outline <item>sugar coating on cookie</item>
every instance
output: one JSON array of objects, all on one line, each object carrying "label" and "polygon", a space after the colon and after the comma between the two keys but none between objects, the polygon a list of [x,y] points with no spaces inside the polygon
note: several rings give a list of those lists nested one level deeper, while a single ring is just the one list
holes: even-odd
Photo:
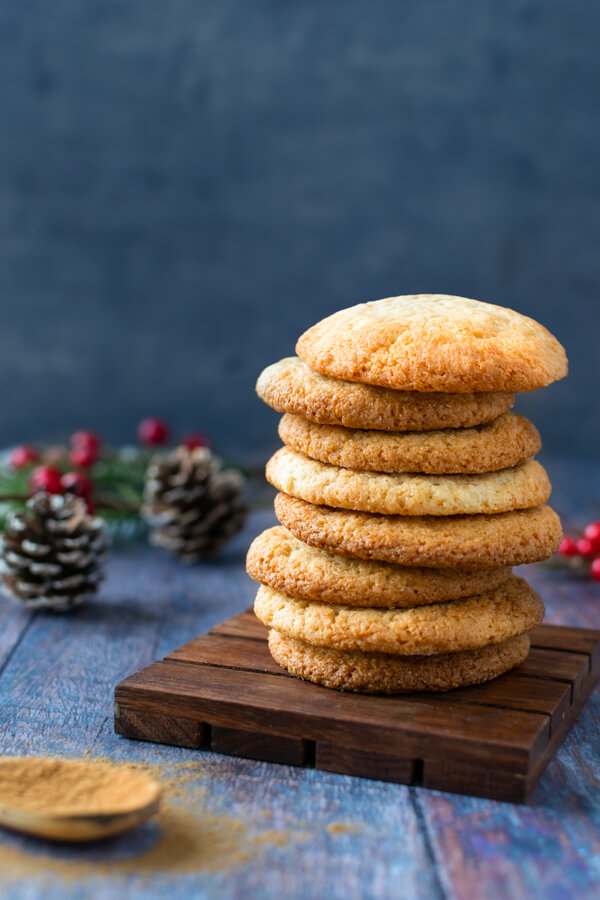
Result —
[{"label": "sugar coating on cookie", "polygon": [[296,353],[314,369],[328,376],[401,390],[454,392],[493,391],[530,391],[562,378],[567,374],[567,361],[564,349],[555,337],[538,322],[513,310],[471,299],[439,294],[422,294],[394,297],[360,304],[337,312],[312,326],[298,339]]},{"label": "sugar coating on cookie", "polygon": [[490,421],[509,410],[514,402],[514,394],[509,392],[459,393],[421,393],[395,390],[331,378],[312,369],[299,357],[288,357],[268,366],[258,378],[256,390],[259,397],[277,411],[298,414],[315,423],[338,425],[354,428],[393,431],[416,431],[436,429],[469,427]]},{"label": "sugar coating on cookie", "polygon": [[544,605],[538,594],[521,578],[512,575],[504,584],[490,592],[458,600],[404,609],[354,608],[291,597],[264,585],[259,588],[254,605],[254,613],[265,625],[289,637],[305,641],[315,646],[404,655],[429,655],[471,650],[498,643],[537,627],[543,619]]},{"label": "sugar coating on cookie", "polygon": [[431,475],[395,473],[361,472],[320,462],[284,446],[272,456],[266,467],[266,479],[279,490],[297,498],[319,505],[391,515],[430,515],[434,516],[480,514],[494,514],[512,510],[535,507],[546,502],[552,490],[545,469],[537,461],[531,460],[509,469],[477,475]]},{"label": "sugar coating on cookie", "polygon": [[411,472],[433,474],[481,474],[514,466],[534,456],[541,447],[540,435],[534,425],[525,417],[511,413],[505,413],[489,423],[469,428],[450,429],[400,433],[346,428],[342,426],[316,424],[303,417],[287,413],[280,420],[279,434],[284,443],[293,449],[321,462],[357,470],[393,473]]},{"label": "sugar coating on cookie", "polygon": [[391,693],[426,691],[444,692],[461,687],[486,682],[501,675],[523,662],[529,653],[530,641],[527,635],[519,635],[500,643],[475,650],[431,656],[414,656],[404,657],[392,654],[370,653],[315,647],[303,641],[288,637],[272,629],[269,633],[268,643],[270,652],[275,661],[294,676],[333,689],[365,693]]},{"label": "sugar coating on cookie", "polygon": [[320,506],[280,493],[275,499],[275,510],[278,520],[301,541],[346,556],[380,560],[407,566],[446,568],[488,568],[496,566],[514,566],[547,559],[558,549],[562,535],[559,516],[548,506],[493,515],[453,516],[386,516]]},{"label": "sugar coating on cookie", "polygon": [[252,578],[283,593],[300,598],[350,606],[400,608],[447,601],[483,593],[493,589],[508,580],[512,571],[510,567],[474,570],[407,567],[376,561],[345,557],[301,542],[281,525],[262,532],[251,544],[247,557],[247,570]]}]

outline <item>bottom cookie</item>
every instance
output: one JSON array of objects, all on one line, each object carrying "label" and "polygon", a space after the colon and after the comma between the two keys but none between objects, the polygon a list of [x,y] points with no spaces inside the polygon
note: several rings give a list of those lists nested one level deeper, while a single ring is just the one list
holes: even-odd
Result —
[{"label": "bottom cookie", "polygon": [[474,650],[431,656],[400,657],[393,654],[340,650],[313,646],[301,640],[285,636],[274,630],[270,630],[268,642],[271,654],[276,662],[296,677],[333,689],[365,693],[394,693],[424,691],[444,692],[461,687],[478,684],[498,677],[521,663],[528,655],[530,644],[528,635],[518,635],[501,643]]}]

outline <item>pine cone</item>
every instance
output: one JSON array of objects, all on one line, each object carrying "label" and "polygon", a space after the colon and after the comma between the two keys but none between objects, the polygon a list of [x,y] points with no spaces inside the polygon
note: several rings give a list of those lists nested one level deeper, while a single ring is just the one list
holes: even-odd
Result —
[{"label": "pine cone", "polygon": [[69,495],[63,496],[39,492],[28,501],[25,509],[11,513],[8,517],[0,549],[0,581],[5,593],[19,600],[28,608],[44,608],[65,611],[77,606],[88,596],[96,591],[103,576],[99,566],[100,558],[109,545],[102,519],[89,515],[84,499]]},{"label": "pine cone", "polygon": [[244,477],[236,470],[222,470],[220,461],[206,446],[191,450],[185,447],[178,447],[169,454],[156,457],[147,469],[142,514],[154,529],[150,538],[151,543],[171,551],[184,561],[191,562],[215,557],[223,545],[242,529],[249,509],[243,500]]}]

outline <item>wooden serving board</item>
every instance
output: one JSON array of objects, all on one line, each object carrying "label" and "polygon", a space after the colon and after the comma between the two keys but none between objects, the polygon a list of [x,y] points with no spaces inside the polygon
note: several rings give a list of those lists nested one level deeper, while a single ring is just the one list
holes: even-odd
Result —
[{"label": "wooden serving board", "polygon": [[532,632],[532,650],[524,664],[490,683],[441,694],[374,696],[337,692],[292,677],[272,660],[266,644],[267,630],[249,610],[230,619],[119,683],[115,691],[115,732],[131,738],[195,748],[288,765],[311,766],[328,771],[514,802],[525,802],[580,711],[600,675],[600,631],[545,625]]}]

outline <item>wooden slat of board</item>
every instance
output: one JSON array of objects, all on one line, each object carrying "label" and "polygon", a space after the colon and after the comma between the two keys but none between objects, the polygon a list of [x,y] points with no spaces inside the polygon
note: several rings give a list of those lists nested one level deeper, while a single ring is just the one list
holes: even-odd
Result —
[{"label": "wooden slat of board", "polygon": [[[563,718],[571,700],[571,687],[558,680],[540,679],[509,673],[504,676],[486,684],[437,695],[437,702],[466,702],[541,713],[550,716],[553,728]],[[206,665],[210,664],[252,671],[268,672],[284,676],[289,674],[271,658],[266,642],[211,633],[197,638],[170,654],[167,659]]]},{"label": "wooden slat of board", "polygon": [[541,777],[545,769],[570,729],[575,722],[586,701],[598,680],[598,675],[592,672],[587,680],[585,687],[577,699],[571,706],[561,726],[555,732],[541,754],[532,761],[529,776],[529,788],[531,791]]},{"label": "wooden slat of board", "polygon": [[123,708],[115,701],[115,730],[118,735],[133,736],[139,740],[185,747],[196,749],[207,745],[210,738],[210,729],[205,725],[190,719],[162,714],[155,715],[133,709]]},{"label": "wooden slat of board", "polygon": [[570,627],[543,625],[531,633],[532,646],[550,649],[558,649],[565,652],[586,653],[590,655],[590,668],[592,673],[600,673],[600,631],[596,630]]},{"label": "wooden slat of board", "polygon": [[590,672],[590,656],[586,654],[575,653],[537,647],[532,648],[528,657],[520,666],[513,670],[515,674],[520,674],[543,679],[561,680],[571,685],[572,702],[576,701]]},{"label": "wooden slat of board", "polygon": [[[551,716],[553,727],[563,718],[571,699],[571,691],[569,686],[549,677],[544,680],[527,678],[525,673],[518,675],[510,673],[487,684],[437,695],[438,702],[467,702],[542,713]],[[225,666],[252,671],[260,671],[290,677],[272,658],[265,640],[253,640],[212,633],[197,638],[170,654],[167,658],[192,663]]]},{"label": "wooden slat of board", "polygon": [[474,761],[484,762],[493,757],[500,766],[526,771],[531,754],[538,755],[549,739],[548,716],[504,710],[500,716],[497,709],[466,703],[438,702],[435,698],[385,697],[343,694],[290,678],[179,662],[164,661],[156,663],[127,679],[117,687],[116,699],[122,708],[144,708],[152,714],[166,713],[235,728],[242,721],[248,729],[311,740],[326,740],[359,747],[385,747],[390,754],[419,757],[436,747],[437,752],[456,753]]},{"label": "wooden slat of board", "polygon": [[288,673],[275,662],[270,654],[265,640],[252,640],[213,633],[198,637],[169,654],[165,659],[186,662],[194,664],[215,665],[254,671],[258,671],[290,677]]},{"label": "wooden slat of board", "polygon": [[600,642],[600,630],[596,629],[562,625],[543,624],[530,633],[533,646],[549,646],[548,641],[555,643],[560,647],[565,646],[567,641],[581,641],[590,643],[593,645]]},{"label": "wooden slat of board", "polygon": [[248,731],[219,726],[213,726],[211,730],[211,749],[216,752],[274,763],[299,766],[305,765],[311,761],[314,755],[314,745],[310,742],[301,739],[269,735],[258,732]]},{"label": "wooden slat of board", "polygon": [[524,803],[531,789],[531,783],[524,773],[508,772],[494,765],[492,758],[488,767],[475,768],[465,760],[437,756],[423,760],[422,786],[430,789],[448,791],[454,793],[472,795],[515,803]]},{"label": "wooden slat of board", "polygon": [[315,767],[322,770],[404,784],[414,784],[420,777],[420,761],[415,759],[394,756],[367,749],[363,749],[332,744],[321,740],[316,746]]},{"label": "wooden slat of board", "polygon": [[268,628],[256,618],[251,608],[217,625],[210,629],[209,633],[235,636],[261,640],[266,640],[268,632]]},{"label": "wooden slat of board", "polygon": [[476,703],[512,709],[546,714],[550,717],[552,729],[557,727],[566,715],[571,702],[571,692],[570,685],[560,681],[532,678],[510,672],[505,675],[489,682],[474,686],[462,688],[445,695],[456,702]]}]

